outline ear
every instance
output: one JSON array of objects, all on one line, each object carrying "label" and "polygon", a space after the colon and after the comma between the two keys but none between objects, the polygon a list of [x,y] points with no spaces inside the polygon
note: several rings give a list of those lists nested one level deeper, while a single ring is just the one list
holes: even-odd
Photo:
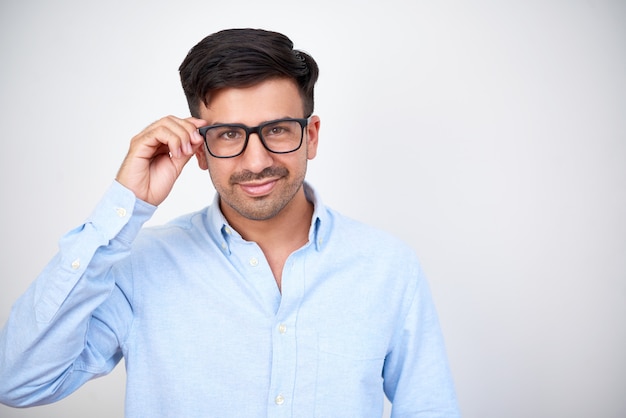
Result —
[{"label": "ear", "polygon": [[195,155],[198,162],[199,167],[203,170],[207,170],[208,168],[207,154],[206,149],[204,145],[202,145],[196,150]]},{"label": "ear", "polygon": [[318,144],[320,125],[320,118],[314,114],[310,119],[306,129],[307,133],[307,141],[306,145],[307,149],[307,159],[311,160],[316,157]]}]

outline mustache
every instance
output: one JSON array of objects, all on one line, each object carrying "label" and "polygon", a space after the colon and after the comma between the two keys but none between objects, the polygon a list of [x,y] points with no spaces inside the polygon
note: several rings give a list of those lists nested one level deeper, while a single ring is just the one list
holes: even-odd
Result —
[{"label": "mustache", "polygon": [[286,168],[282,167],[267,167],[260,172],[256,173],[247,170],[231,175],[230,179],[230,185],[243,182],[256,181],[261,180],[266,178],[285,177],[290,173]]}]

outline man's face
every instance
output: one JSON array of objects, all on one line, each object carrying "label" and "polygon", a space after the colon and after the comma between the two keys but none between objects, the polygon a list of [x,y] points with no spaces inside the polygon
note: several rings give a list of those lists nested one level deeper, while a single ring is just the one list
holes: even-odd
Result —
[{"label": "man's face", "polygon": [[[252,220],[265,220],[273,218],[289,205],[298,194],[303,197],[301,189],[305,176],[308,160],[314,158],[316,154],[319,125],[319,117],[313,116],[304,132],[303,144],[297,151],[286,154],[277,154],[269,152],[263,145],[257,134],[251,134],[245,151],[239,156],[223,159],[212,157],[204,147],[196,154],[200,167],[209,171],[214,186],[220,197],[221,208],[226,217],[239,216]],[[284,118],[303,118],[303,104],[296,85],[291,79],[272,79],[247,88],[230,88],[221,90],[212,95],[209,105],[200,107],[200,116],[211,125],[222,123],[239,123],[252,127],[264,122]]]}]

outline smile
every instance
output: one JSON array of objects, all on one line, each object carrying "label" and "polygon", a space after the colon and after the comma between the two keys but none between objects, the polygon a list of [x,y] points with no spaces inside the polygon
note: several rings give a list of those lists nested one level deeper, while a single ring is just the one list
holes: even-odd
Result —
[{"label": "smile", "polygon": [[279,179],[272,179],[274,180],[265,181],[261,183],[239,183],[239,187],[244,191],[244,193],[252,197],[259,197],[264,196],[268,194],[273,190],[277,183]]}]

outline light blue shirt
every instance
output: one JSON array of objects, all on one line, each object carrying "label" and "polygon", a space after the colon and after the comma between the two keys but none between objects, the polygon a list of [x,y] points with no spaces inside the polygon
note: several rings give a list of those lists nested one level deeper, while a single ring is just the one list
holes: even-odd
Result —
[{"label": "light blue shirt", "polygon": [[157,208],[136,199],[132,193],[115,182],[85,224],[61,238],[59,252],[16,304],[0,336],[0,402],[15,406],[49,403],[67,396],[90,379],[109,373],[124,356],[127,372],[126,417],[381,417],[385,393],[392,402],[392,417],[458,417],[459,413],[437,317],[428,286],[412,249],[389,235],[345,217],[324,206],[311,187],[306,186],[307,198],[316,205],[307,244],[289,256],[283,269],[281,294],[259,245],[246,241],[227,224],[216,201],[206,209],[179,218],[164,226],[141,228]]}]

